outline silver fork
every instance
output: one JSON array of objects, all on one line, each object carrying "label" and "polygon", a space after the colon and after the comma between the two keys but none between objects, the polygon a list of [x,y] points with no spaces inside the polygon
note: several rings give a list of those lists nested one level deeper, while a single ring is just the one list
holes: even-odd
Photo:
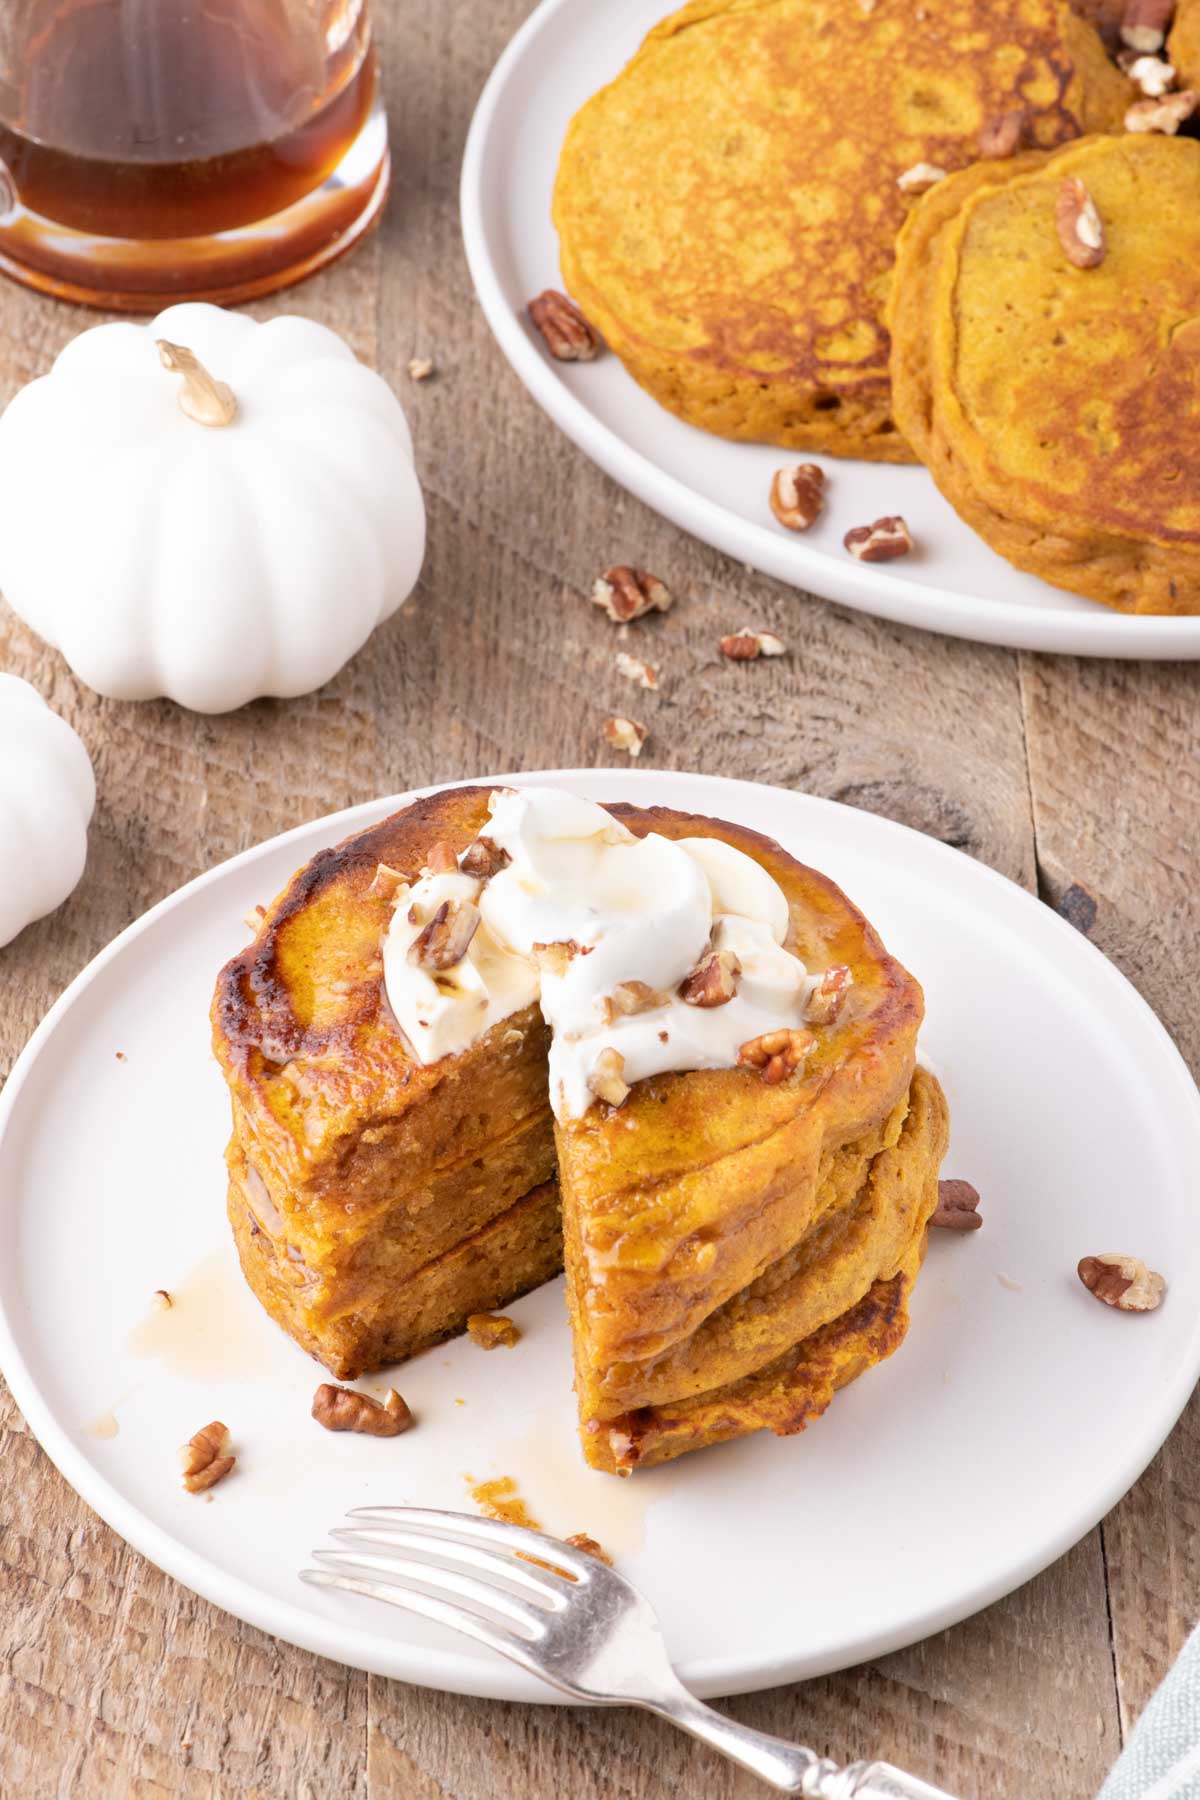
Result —
[{"label": "silver fork", "polygon": [[878,1760],[841,1767],[805,1748],[739,1724],[701,1703],[681,1683],[670,1664],[656,1613],[627,1579],[595,1557],[537,1531],[449,1511],[385,1506],[356,1508],[347,1516],[359,1523],[330,1532],[349,1547],[311,1553],[324,1567],[300,1571],[304,1581],[381,1600],[466,1634],[578,1700],[592,1703],[636,1705],[666,1718],[782,1792],[817,1800],[953,1800],[943,1791]]}]

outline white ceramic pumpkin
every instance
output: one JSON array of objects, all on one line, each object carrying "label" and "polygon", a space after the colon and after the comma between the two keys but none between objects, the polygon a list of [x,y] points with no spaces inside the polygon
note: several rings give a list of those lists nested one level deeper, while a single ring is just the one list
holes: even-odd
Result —
[{"label": "white ceramic pumpkin", "polygon": [[94,775],[87,750],[71,726],[51,709],[28,683],[10,674],[0,674],[0,945],[6,944],[31,922],[58,907],[78,883],[86,862],[87,832],[95,801]]},{"label": "white ceramic pumpkin", "polygon": [[293,315],[262,322],[205,303],[174,305],[146,325],[120,321],[89,329],[66,346],[48,374],[19,391],[0,419],[0,587],[12,608],[97,692],[127,700],[164,695],[201,712],[223,712],[261,695],[294,696],[329,680],[412,591],[424,557],[425,515],[406,416],[392,390],[330,329]]}]

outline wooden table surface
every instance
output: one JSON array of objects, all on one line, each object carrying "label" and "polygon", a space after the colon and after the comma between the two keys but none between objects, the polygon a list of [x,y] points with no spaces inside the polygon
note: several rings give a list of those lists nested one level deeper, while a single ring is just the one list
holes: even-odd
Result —
[{"label": "wooden table surface", "polygon": [[[429,556],[415,597],[321,693],[213,719],[165,703],[115,704],[96,697],[0,607],[0,666],[24,675],[81,731],[95,762],[99,794],[86,876],[70,903],[0,953],[0,1066],[6,1070],[40,1016],[85,962],[145,908],[208,866],[284,828],[381,793],[496,768],[609,764],[598,726],[634,692],[614,676],[612,628],[585,598],[599,569],[627,560],[659,571],[680,602],[652,631],[667,680],[633,708],[652,728],[641,765],[742,776],[814,792],[906,822],[978,857],[1072,915],[1142,991],[1197,1068],[1200,943],[1193,897],[1200,815],[1196,666],[1082,661],[1012,653],[909,631],[799,595],[694,543],[621,492],[555,432],[507,370],[473,301],[457,225],[456,180],[470,112],[491,64],[528,9],[524,0],[376,3],[398,179],[382,229],[347,262],[255,312],[299,309],[334,326],[399,388],[412,419],[430,516]],[[340,1668],[238,1623],[158,1573],[99,1522],[56,1474],[0,1386],[0,1795],[29,1800],[52,1795],[412,1796],[412,1800],[649,1800],[678,1794],[729,1800],[765,1790],[643,1714],[526,1707],[440,1695]],[[1100,1527],[1042,1576],[973,1620],[909,1650],[835,1676],[730,1702],[736,1717],[843,1757],[879,1752],[972,1800],[1089,1797],[1200,1610],[1200,1416],[1194,1403],[1149,1471]],[[91,316],[0,284],[0,400],[35,375]],[[715,640],[747,619],[782,636],[791,655],[746,669],[721,662]],[[438,375],[418,387],[404,373],[413,354],[433,357]]]}]

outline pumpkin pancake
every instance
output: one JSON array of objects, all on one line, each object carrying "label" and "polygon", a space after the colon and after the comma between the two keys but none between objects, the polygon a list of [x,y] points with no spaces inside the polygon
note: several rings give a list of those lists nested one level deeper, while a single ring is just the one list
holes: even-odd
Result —
[{"label": "pumpkin pancake", "polygon": [[1200,88],[1200,0],[1179,0],[1172,29],[1167,43],[1167,55],[1177,71],[1178,86],[1182,88]]},{"label": "pumpkin pancake", "polygon": [[[1200,143],[1157,135],[1092,138],[1049,155],[1032,155],[958,174],[927,195],[901,236],[890,315],[896,416],[947,498],[990,545],[1019,567],[1124,612],[1173,614],[1200,613],[1200,466],[1191,450],[1200,381]],[[1075,267],[1064,252],[1055,211],[1067,179],[1082,182],[1102,221],[1106,252],[1097,267]]]},{"label": "pumpkin pancake", "polygon": [[884,310],[896,234],[918,197],[899,178],[923,164],[954,171],[976,159],[984,125],[1020,110],[1029,143],[1046,147],[1119,126],[1131,92],[1092,28],[1058,0],[880,0],[870,9],[848,0],[696,0],[655,27],[622,73],[575,114],[562,149],[553,205],[566,287],[638,382],[680,418],[722,436],[889,461],[913,460],[891,414]]}]

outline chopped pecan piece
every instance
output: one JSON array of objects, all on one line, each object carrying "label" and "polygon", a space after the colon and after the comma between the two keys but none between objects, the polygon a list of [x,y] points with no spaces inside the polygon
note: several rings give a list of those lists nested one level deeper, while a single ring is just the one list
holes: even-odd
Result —
[{"label": "chopped pecan piece", "polygon": [[589,1089],[596,1097],[618,1108],[627,1097],[630,1091],[629,1085],[623,1080],[624,1058],[618,1051],[610,1047],[601,1050],[588,1080]]},{"label": "chopped pecan piece", "polygon": [[809,530],[821,512],[824,502],[825,473],[818,465],[806,463],[776,470],[772,480],[769,495],[771,509],[776,519],[788,529],[799,532]]},{"label": "chopped pecan piece", "polygon": [[625,678],[635,683],[644,689],[654,691],[659,688],[659,672],[658,667],[620,650],[615,657],[616,671]]},{"label": "chopped pecan piece", "polygon": [[236,1457],[227,1452],[228,1428],[221,1421],[213,1421],[194,1434],[180,1450],[183,1486],[190,1493],[197,1493],[207,1490],[223,1479],[235,1467]]},{"label": "chopped pecan piece", "polygon": [[633,760],[639,756],[648,735],[648,728],[640,723],[627,717],[617,715],[606,719],[603,728],[604,739],[611,747],[626,752]]},{"label": "chopped pecan piece", "polygon": [[1155,1310],[1162,1301],[1166,1285],[1163,1275],[1151,1270],[1140,1258],[1118,1253],[1107,1253],[1099,1256],[1086,1256],[1078,1262],[1077,1270],[1080,1280],[1097,1299],[1120,1310],[1143,1312]]},{"label": "chopped pecan piece", "polygon": [[529,314],[554,359],[564,361],[590,361],[595,359],[602,347],[602,340],[575,303],[560,291],[548,289],[529,303]]},{"label": "chopped pecan piece", "polygon": [[390,903],[394,901],[400,888],[411,885],[411,877],[407,874],[381,862],[377,866],[375,874],[370,885],[367,889],[367,897],[378,898]]},{"label": "chopped pecan piece", "polygon": [[408,961],[415,966],[431,971],[444,971],[455,966],[465,955],[480,923],[479,909],[472,902],[447,900],[442,902],[409,948]]},{"label": "chopped pecan piece", "polygon": [[1061,245],[1069,262],[1082,270],[1098,267],[1105,257],[1105,242],[1103,226],[1099,213],[1084,183],[1078,177],[1067,177],[1061,183],[1055,205],[1055,222]]},{"label": "chopped pecan piece", "polygon": [[1123,16],[1120,31],[1121,40],[1128,48],[1145,53],[1153,53],[1162,48],[1175,11],[1175,0],[1128,0]]},{"label": "chopped pecan piece", "polygon": [[759,1069],[765,1082],[771,1086],[781,1082],[797,1068],[814,1047],[816,1040],[810,1031],[798,1029],[779,1029],[759,1036],[743,1044],[738,1051],[738,1065]]},{"label": "chopped pecan piece", "polygon": [[602,1009],[605,1024],[612,1024],[617,1017],[633,1015],[658,1008],[670,997],[638,979],[617,984],[610,996],[605,997]]},{"label": "chopped pecan piece", "polygon": [[451,846],[442,840],[433,845],[429,852],[425,866],[428,872],[433,874],[454,873],[458,871],[458,859]]},{"label": "chopped pecan piece", "polygon": [[980,1195],[972,1184],[957,1178],[938,1181],[938,1204],[929,1221],[931,1226],[961,1232],[977,1230],[983,1223],[978,1210]]},{"label": "chopped pecan piece", "polygon": [[740,961],[733,951],[723,950],[709,953],[685,979],[679,989],[680,996],[687,1004],[706,1009],[722,1005],[732,1000],[736,992],[737,978],[741,971]]},{"label": "chopped pecan piece", "polygon": [[266,909],[261,905],[253,905],[244,916],[244,925],[256,936],[266,916]]},{"label": "chopped pecan piece", "polygon": [[419,382],[429,379],[434,374],[434,363],[429,357],[414,357],[407,363],[407,372],[412,380]]},{"label": "chopped pecan piece", "polygon": [[854,528],[846,533],[843,540],[844,546],[857,560],[868,562],[891,560],[903,556],[913,549],[913,540],[904,519],[896,514],[880,518],[871,524]]},{"label": "chopped pecan piece", "polygon": [[1175,135],[1183,123],[1191,118],[1200,104],[1200,93],[1191,88],[1164,95],[1160,98],[1148,98],[1134,102],[1125,113],[1124,123],[1126,131],[1132,133],[1155,133]]},{"label": "chopped pecan piece", "polygon": [[719,650],[728,660],[741,661],[755,660],[761,656],[772,657],[786,654],[786,647],[782,640],[770,633],[756,633],[747,627],[737,633],[728,635],[719,640]]},{"label": "chopped pecan piece", "polygon": [[982,127],[979,140],[979,152],[982,159],[1002,159],[1010,157],[1022,146],[1028,126],[1028,111],[1024,108],[1015,108],[987,119]]},{"label": "chopped pecan piece", "polygon": [[465,849],[459,866],[462,872],[485,882],[511,863],[510,854],[487,836],[481,834]]},{"label": "chopped pecan piece", "polygon": [[944,168],[927,162],[919,162],[902,173],[897,179],[897,186],[905,193],[922,194],[942,180],[946,178],[947,172]]},{"label": "chopped pecan piece", "polygon": [[833,965],[824,972],[818,985],[810,996],[805,1015],[806,1021],[812,1024],[827,1025],[833,1023],[840,1012],[848,991],[854,981],[851,972],[847,965]]},{"label": "chopped pecan piece", "polygon": [[174,1303],[170,1292],[160,1288],[153,1293],[152,1303],[156,1311],[164,1311],[172,1309]]},{"label": "chopped pecan piece", "polygon": [[521,1333],[515,1322],[508,1316],[485,1313],[469,1314],[466,1321],[467,1332],[472,1341],[486,1351],[499,1347],[513,1347],[520,1341]]},{"label": "chopped pecan piece", "polygon": [[645,570],[619,564],[608,569],[594,582],[591,598],[593,603],[603,608],[614,623],[628,623],[651,611],[669,611],[674,598],[662,580]]},{"label": "chopped pecan piece", "polygon": [[532,943],[532,953],[543,971],[558,976],[564,975],[572,959],[577,955],[590,954],[592,946],[582,947],[574,938],[549,943],[537,942]]},{"label": "chopped pecan piece", "polygon": [[601,1546],[598,1541],[587,1534],[580,1532],[567,1537],[564,1541],[568,1546],[594,1557],[608,1566],[613,1567],[613,1559]]},{"label": "chopped pecan piece", "polygon": [[364,1393],[323,1382],[314,1393],[311,1411],[313,1419],[330,1431],[348,1431],[384,1438],[395,1437],[408,1430],[414,1422],[409,1407],[395,1389],[389,1389],[383,1403]]}]

